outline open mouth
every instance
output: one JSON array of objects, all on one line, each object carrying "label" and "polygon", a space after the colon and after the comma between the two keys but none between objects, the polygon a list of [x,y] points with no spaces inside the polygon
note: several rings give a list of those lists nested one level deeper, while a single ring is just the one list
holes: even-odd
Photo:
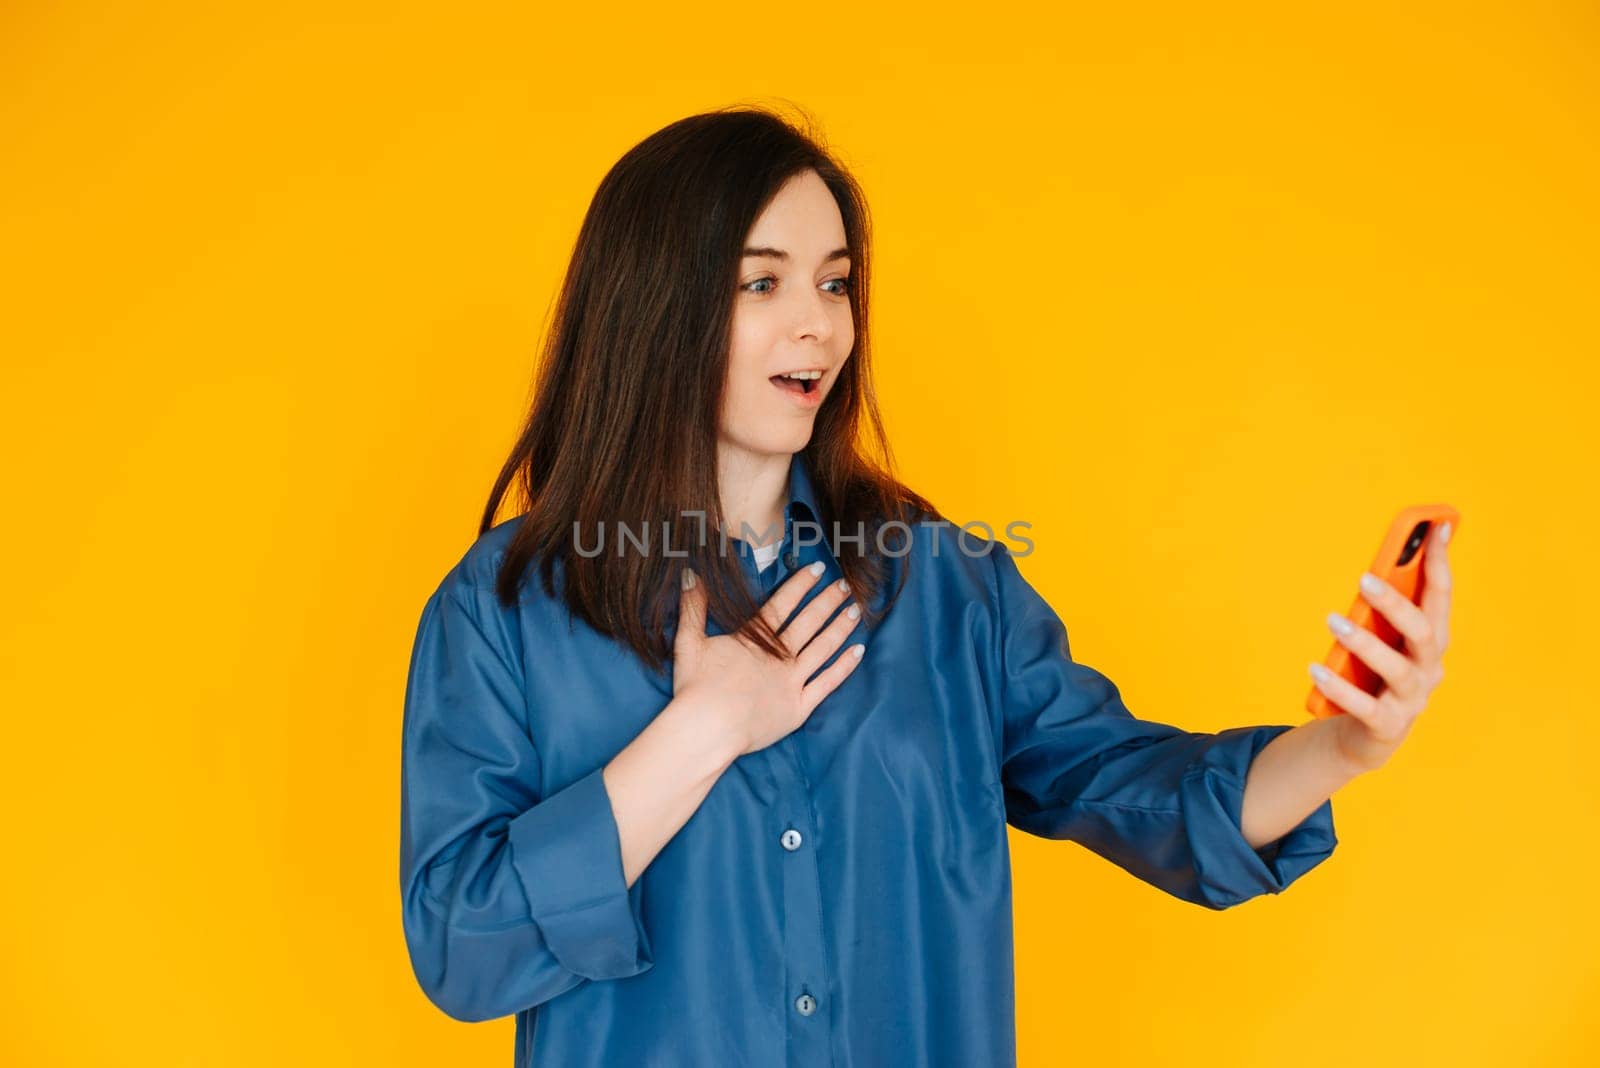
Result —
[{"label": "open mouth", "polygon": [[801,371],[771,376],[770,381],[779,388],[800,396],[814,395],[820,387],[820,371]]},{"label": "open mouth", "polygon": [[810,379],[798,380],[775,374],[770,380],[780,388],[790,392],[803,395],[813,393],[818,386],[818,381]]}]

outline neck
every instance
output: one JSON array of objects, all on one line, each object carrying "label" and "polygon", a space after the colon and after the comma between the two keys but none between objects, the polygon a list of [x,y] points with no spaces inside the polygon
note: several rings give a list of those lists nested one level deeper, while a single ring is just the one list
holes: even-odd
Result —
[{"label": "neck", "polygon": [[724,444],[718,449],[718,476],[722,511],[729,537],[747,537],[750,544],[761,545],[781,541],[783,534],[784,508],[788,492],[788,475],[792,457],[786,453],[756,454]]}]

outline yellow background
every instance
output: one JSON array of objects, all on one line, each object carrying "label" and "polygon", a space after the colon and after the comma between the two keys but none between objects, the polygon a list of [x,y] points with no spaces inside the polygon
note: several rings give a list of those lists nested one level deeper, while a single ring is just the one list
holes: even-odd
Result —
[{"label": "yellow background", "polygon": [[1076,656],[1111,674],[1135,713],[1197,729],[1302,721],[1307,675],[1398,507],[1443,499],[1462,509],[1448,678],[1395,760],[1335,796],[1340,849],[1287,893],[1216,914],[1172,900],[1077,847],[1014,832],[1019,1047],[1023,1065],[1572,1064],[1600,1062],[1600,927],[1594,916],[1597,719],[1587,673],[1597,594],[1595,548],[1600,18],[1591,4],[1166,6],[1005,14],[831,5],[588,5],[535,14],[521,7],[8,3],[0,11],[0,309],[7,499],[0,787],[8,863],[0,888],[0,1062],[19,1065],[510,1064],[513,1020],[464,1026],[432,1008],[411,977],[398,916],[398,738],[405,667],[422,601],[465,549],[526,400],[533,347],[588,198],[614,159],[662,124],[739,100],[805,106],[866,185],[877,223],[876,340],[883,400],[903,475],[957,520],[1030,521],[1037,551],[1020,566],[1067,620]]}]

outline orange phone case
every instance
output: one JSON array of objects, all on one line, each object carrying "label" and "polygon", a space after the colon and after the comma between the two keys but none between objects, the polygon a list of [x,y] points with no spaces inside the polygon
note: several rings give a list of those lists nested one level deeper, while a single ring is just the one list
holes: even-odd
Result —
[{"label": "orange phone case", "polygon": [[[1459,513],[1450,505],[1434,504],[1407,507],[1395,517],[1369,569],[1417,604],[1421,604],[1424,582],[1423,562],[1435,527],[1450,521],[1452,542],[1460,525]],[[1375,697],[1385,686],[1382,678],[1335,639],[1323,663],[1332,672]],[[1404,651],[1404,637],[1358,593],[1346,615],[1357,627],[1368,629],[1394,649]],[[1322,718],[1345,713],[1313,685],[1306,708],[1314,717]]]}]

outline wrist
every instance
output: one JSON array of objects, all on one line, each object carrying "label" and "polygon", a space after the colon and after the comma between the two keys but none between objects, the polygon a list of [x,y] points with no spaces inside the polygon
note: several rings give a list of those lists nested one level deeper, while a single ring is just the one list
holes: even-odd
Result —
[{"label": "wrist", "polygon": [[1331,759],[1347,781],[1382,766],[1382,760],[1374,761],[1369,752],[1370,746],[1365,743],[1365,726],[1346,712],[1324,720],[1328,725],[1326,735]]},{"label": "wrist", "polygon": [[718,764],[719,770],[724,770],[742,755],[746,744],[741,723],[722,703],[710,700],[702,693],[691,688],[676,694],[660,715],[681,725],[687,734],[696,740]]}]

